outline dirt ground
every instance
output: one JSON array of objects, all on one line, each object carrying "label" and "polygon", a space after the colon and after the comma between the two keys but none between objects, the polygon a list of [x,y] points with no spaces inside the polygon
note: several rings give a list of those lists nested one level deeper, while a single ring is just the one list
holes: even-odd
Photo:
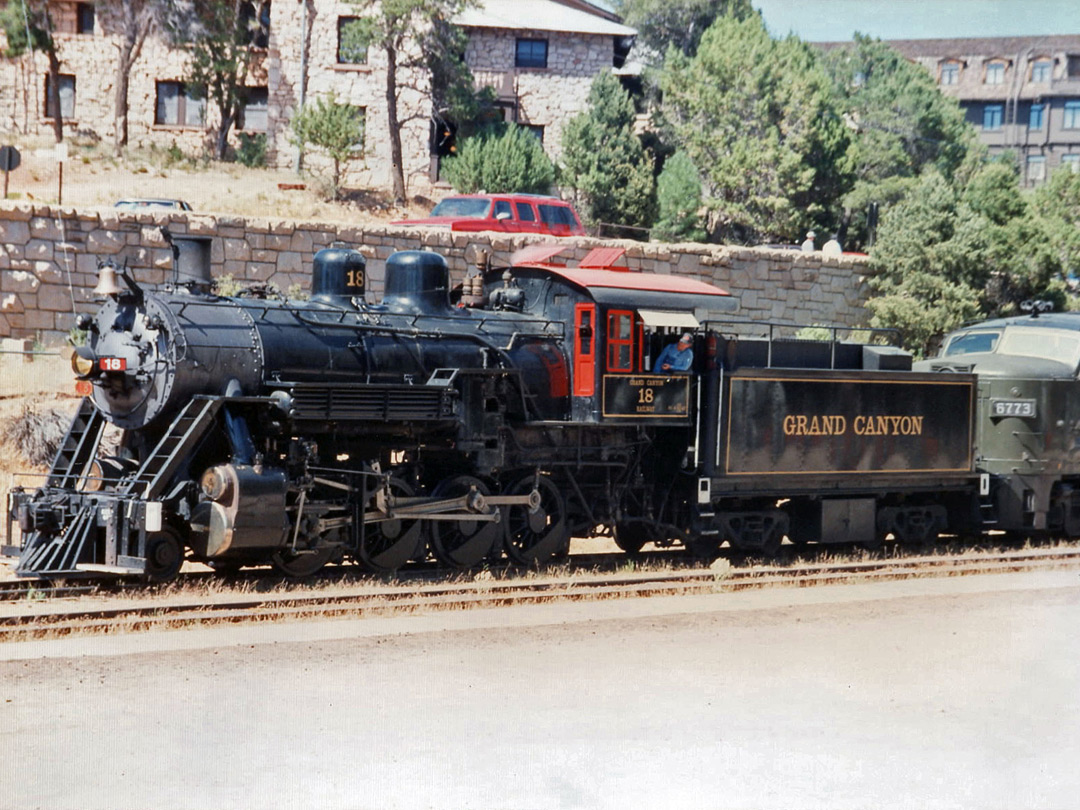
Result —
[{"label": "dirt ground", "polygon": [[[299,175],[292,171],[246,168],[240,164],[208,162],[189,158],[174,160],[165,151],[131,150],[123,159],[115,159],[107,145],[68,139],[69,158],[64,162],[62,189],[55,145],[48,140],[7,139],[3,142],[15,144],[22,156],[21,165],[8,176],[10,201],[35,201],[81,207],[112,207],[117,200],[127,197],[153,197],[178,198],[187,201],[196,212],[221,213],[357,223],[376,223],[409,216],[425,216],[434,203],[423,198],[414,198],[406,209],[394,209],[383,193],[365,189],[347,189],[342,203],[325,200],[324,181],[314,174]],[[281,189],[281,185],[304,187]]]},{"label": "dirt ground", "polygon": [[784,808],[924,808],[1075,808],[1080,748],[1080,584],[1076,573],[991,576],[492,610],[348,621],[0,645],[0,774],[5,808],[377,808],[385,810],[529,808]]}]

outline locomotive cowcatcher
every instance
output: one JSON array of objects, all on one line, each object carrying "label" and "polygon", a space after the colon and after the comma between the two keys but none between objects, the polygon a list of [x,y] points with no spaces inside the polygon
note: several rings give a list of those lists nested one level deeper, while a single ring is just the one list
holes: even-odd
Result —
[{"label": "locomotive cowcatcher", "polygon": [[[624,550],[681,543],[699,554],[714,554],[722,543],[772,554],[783,541],[880,543],[887,535],[922,544],[944,530],[978,532],[986,475],[975,469],[975,376],[911,371],[910,356],[886,344],[776,338],[770,325],[736,320],[737,300],[724,290],[689,278],[614,269],[621,250],[597,249],[573,268],[557,262],[562,247],[537,246],[521,252],[506,270],[483,264],[453,288],[445,260],[434,252],[402,251],[387,258],[384,294],[378,304],[367,299],[365,258],[356,250],[334,246],[315,256],[310,300],[275,297],[262,285],[230,298],[210,293],[208,240],[175,238],[175,276],[161,289],[148,289],[125,270],[105,264],[97,289],[102,306],[78,322],[88,335],[71,360],[79,383],[87,392],[42,487],[12,490],[7,514],[20,530],[21,544],[4,548],[21,576],[54,577],[99,571],[169,579],[186,557],[225,570],[268,563],[295,577],[348,557],[377,572],[431,556],[446,567],[471,567],[502,555],[519,564],[536,564],[568,552],[570,536],[609,535]],[[688,373],[654,373],[651,366],[663,347],[687,331],[694,336],[694,362]],[[122,432],[115,450],[102,441],[108,425]]]}]

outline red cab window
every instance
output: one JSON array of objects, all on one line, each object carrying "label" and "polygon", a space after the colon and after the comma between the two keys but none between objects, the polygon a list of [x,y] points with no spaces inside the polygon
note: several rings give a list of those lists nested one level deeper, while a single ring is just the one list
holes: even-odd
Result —
[{"label": "red cab window", "polygon": [[607,372],[633,372],[634,317],[631,311],[608,311],[607,326]]}]

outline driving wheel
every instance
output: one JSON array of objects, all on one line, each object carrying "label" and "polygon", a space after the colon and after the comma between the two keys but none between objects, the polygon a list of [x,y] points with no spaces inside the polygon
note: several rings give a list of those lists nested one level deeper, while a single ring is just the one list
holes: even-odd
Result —
[{"label": "driving wheel", "polygon": [[526,495],[536,488],[540,495],[540,503],[534,508],[527,505],[503,506],[504,542],[507,555],[514,562],[531,565],[541,563],[567,550],[569,539],[565,503],[557,487],[548,477],[529,475],[519,480],[507,490],[507,495]]},{"label": "driving wheel", "polygon": [[[393,518],[369,524],[362,528],[363,533],[357,552],[358,561],[368,570],[382,573],[394,571],[419,555],[423,547],[422,522],[418,519]],[[393,498],[414,496],[414,490],[403,480],[392,477],[389,482],[390,493]]]},{"label": "driving wheel", "polygon": [[[426,520],[429,544],[435,557],[446,566],[456,568],[467,568],[480,564],[492,551],[500,535],[500,525],[495,521],[464,518],[451,520]],[[482,496],[490,495],[488,487],[477,478],[462,475],[445,479],[439,483],[431,495],[435,498],[453,498],[475,492]]]},{"label": "driving wheel", "polygon": [[333,546],[327,546],[322,548],[311,550],[292,551],[288,549],[282,549],[274,552],[271,559],[274,568],[280,573],[289,577],[303,577],[312,576],[328,564],[339,549]]}]

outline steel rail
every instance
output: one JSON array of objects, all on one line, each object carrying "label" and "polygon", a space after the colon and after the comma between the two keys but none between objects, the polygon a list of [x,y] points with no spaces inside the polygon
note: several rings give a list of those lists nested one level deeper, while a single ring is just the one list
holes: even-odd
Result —
[{"label": "steel rail", "polygon": [[82,600],[65,603],[31,601],[5,607],[0,616],[0,642],[90,633],[143,632],[151,630],[274,621],[358,618],[439,610],[456,610],[514,606],[542,603],[718,593],[769,587],[809,587],[830,584],[1071,568],[1080,568],[1080,549],[1052,549],[1002,553],[857,562],[710,569],[667,572],[580,576],[526,581],[486,580],[447,585],[352,587],[336,593],[316,592],[255,595],[221,593],[207,598],[189,597],[170,602],[157,598],[142,599],[134,604],[86,606]]}]

